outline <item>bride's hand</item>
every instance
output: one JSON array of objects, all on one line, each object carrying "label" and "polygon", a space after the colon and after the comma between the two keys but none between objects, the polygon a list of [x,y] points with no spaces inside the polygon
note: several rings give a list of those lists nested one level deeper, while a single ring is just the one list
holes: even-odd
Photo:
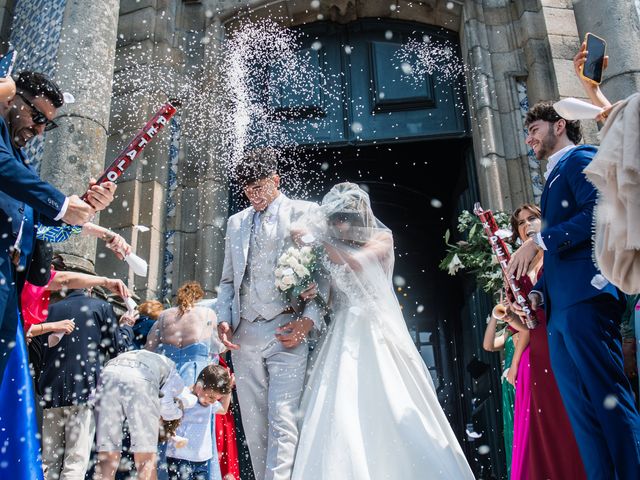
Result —
[{"label": "bride's hand", "polygon": [[306,244],[302,241],[302,239],[306,234],[308,234],[308,231],[302,228],[298,228],[294,227],[290,231],[291,236],[295,244],[300,247],[304,245]]},{"label": "bride's hand", "polygon": [[311,300],[317,296],[318,292],[316,283],[311,283],[304,291],[300,293],[299,297],[305,302]]}]

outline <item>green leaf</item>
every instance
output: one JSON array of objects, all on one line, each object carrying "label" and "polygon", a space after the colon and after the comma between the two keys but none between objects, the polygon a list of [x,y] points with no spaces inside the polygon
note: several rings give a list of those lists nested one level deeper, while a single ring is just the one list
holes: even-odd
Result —
[{"label": "green leaf", "polygon": [[448,229],[447,229],[444,235],[444,239],[446,244],[449,245],[450,234],[450,230]]}]

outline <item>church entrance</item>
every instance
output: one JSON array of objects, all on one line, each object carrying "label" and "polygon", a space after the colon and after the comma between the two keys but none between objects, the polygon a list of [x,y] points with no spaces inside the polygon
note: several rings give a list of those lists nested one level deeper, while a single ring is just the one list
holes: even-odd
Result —
[{"label": "church entrance", "polygon": [[[440,402],[476,475],[483,478],[500,478],[505,476],[501,429],[499,357],[485,355],[482,350],[485,319],[491,307],[488,298],[477,290],[470,277],[451,276],[437,268],[445,253],[444,235],[447,229],[455,230],[458,216],[463,209],[470,210],[479,198],[463,78],[443,78],[435,71],[410,84],[403,81],[403,70],[397,66],[398,51],[409,41],[429,38],[443,42],[460,58],[458,35],[441,28],[390,20],[363,19],[346,25],[321,22],[299,27],[304,35],[303,46],[325,78],[336,83],[331,90],[340,97],[318,94],[313,100],[296,98],[295,89],[284,86],[276,97],[269,99],[291,115],[287,120],[303,152],[295,168],[309,172],[318,181],[311,190],[309,199],[319,201],[332,185],[345,181],[355,182],[369,192],[375,216],[393,231],[395,243],[394,285],[409,330],[433,379]],[[287,193],[287,178],[296,175],[284,170],[283,189]],[[288,185],[296,196],[295,181]]]}]

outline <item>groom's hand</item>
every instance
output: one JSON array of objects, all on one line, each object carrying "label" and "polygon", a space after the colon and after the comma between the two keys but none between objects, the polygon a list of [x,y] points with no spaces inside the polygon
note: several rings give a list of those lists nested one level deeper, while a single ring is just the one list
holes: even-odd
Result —
[{"label": "groom's hand", "polygon": [[225,322],[219,323],[217,328],[220,341],[222,342],[225,347],[231,350],[239,350],[240,346],[232,343],[229,338],[230,338],[231,330],[229,324]]},{"label": "groom's hand", "polygon": [[307,317],[302,317],[284,325],[276,330],[276,338],[282,343],[285,348],[293,348],[299,345],[307,336],[313,327],[314,325],[313,321]]},{"label": "groom's hand", "polygon": [[531,263],[541,248],[531,239],[526,239],[523,243],[512,255],[509,264],[507,274],[509,276],[514,275],[516,279],[519,279],[529,271]]}]

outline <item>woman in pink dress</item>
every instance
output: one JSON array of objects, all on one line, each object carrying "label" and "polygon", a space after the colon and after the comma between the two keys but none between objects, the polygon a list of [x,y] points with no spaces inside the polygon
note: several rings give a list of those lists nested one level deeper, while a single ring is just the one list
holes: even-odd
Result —
[{"label": "woman in pink dress", "polygon": [[[546,318],[542,309],[536,311],[538,326],[530,331],[518,320],[512,321],[510,325],[522,332],[527,331],[530,345],[524,350],[517,373],[512,468],[511,479],[542,479],[583,480],[586,476],[575,438],[551,368],[547,338]],[[541,231],[541,210],[534,204],[524,204],[514,211],[511,220],[512,229],[522,241]],[[542,274],[543,264],[542,251],[532,263],[532,267],[528,274],[533,285]]]}]

